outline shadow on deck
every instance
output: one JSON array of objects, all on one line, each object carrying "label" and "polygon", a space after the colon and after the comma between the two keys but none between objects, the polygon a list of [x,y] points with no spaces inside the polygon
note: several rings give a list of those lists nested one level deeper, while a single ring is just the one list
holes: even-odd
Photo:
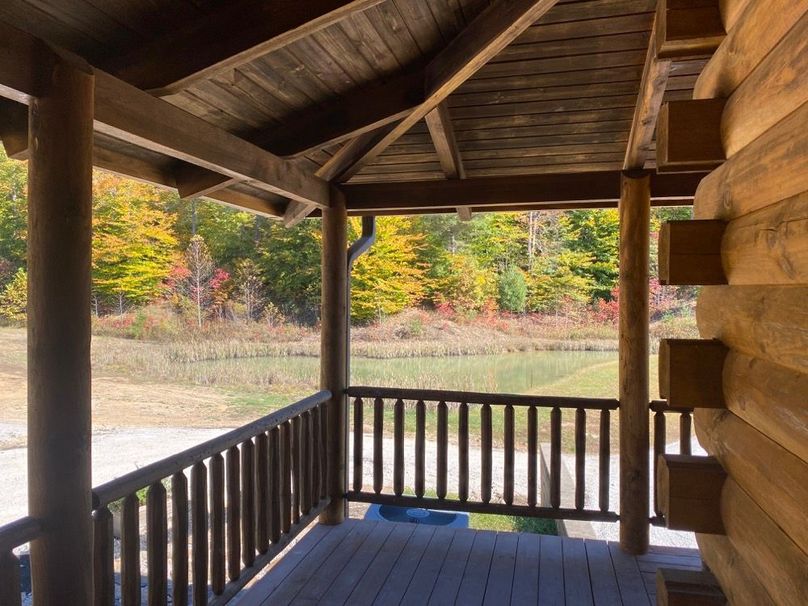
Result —
[{"label": "shadow on deck", "polygon": [[701,560],[696,549],[653,547],[647,555],[635,557],[624,554],[616,543],[521,533],[496,532],[358,520],[348,520],[339,526],[316,525],[281,559],[240,598],[238,606],[301,604],[348,604],[355,606],[366,604],[460,605],[483,604],[505,605],[540,604],[562,605],[613,604],[638,605],[655,604],[655,574],[658,566],[701,570]]}]

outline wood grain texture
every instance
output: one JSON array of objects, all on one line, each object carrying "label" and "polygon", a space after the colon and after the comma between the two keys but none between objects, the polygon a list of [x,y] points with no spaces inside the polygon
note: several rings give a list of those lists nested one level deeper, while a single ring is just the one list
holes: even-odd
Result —
[{"label": "wood grain texture", "polygon": [[694,221],[667,221],[660,227],[658,245],[658,270],[660,283],[667,285],[689,285],[726,284],[727,280],[722,266],[721,247],[726,225],[723,221],[709,220]]},{"label": "wood grain texture", "polygon": [[680,100],[667,102],[660,111],[657,127],[657,144],[656,149],[657,171],[664,172],[709,171],[721,165],[726,157],[721,137],[721,121],[724,108],[724,99],[705,99],[703,100]]},{"label": "wood grain texture", "polygon": [[659,394],[672,408],[690,408],[694,407],[721,408],[725,407],[722,385],[722,375],[724,362],[728,352],[726,345],[718,340],[696,339],[661,339],[659,347]]},{"label": "wood grain texture", "polygon": [[660,455],[656,478],[655,477],[659,508],[665,519],[665,526],[670,529],[715,534],[724,534],[724,526],[721,515],[721,492],[727,473],[717,459],[712,457],[677,455]]},{"label": "wood grain texture", "polygon": [[741,555],[726,536],[700,534],[696,534],[696,538],[700,552],[705,564],[715,575],[721,584],[722,590],[731,603],[767,606],[774,606],[775,602],[758,576],[758,571],[752,568],[746,563]]},{"label": "wood grain texture", "polygon": [[712,54],[726,36],[723,23],[719,0],[659,0],[657,14],[657,35],[656,46],[657,56],[662,59],[675,59],[679,60]]}]

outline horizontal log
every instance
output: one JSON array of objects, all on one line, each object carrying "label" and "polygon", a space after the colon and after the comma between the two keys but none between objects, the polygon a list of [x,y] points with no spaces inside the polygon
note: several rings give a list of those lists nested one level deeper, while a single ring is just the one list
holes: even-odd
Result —
[{"label": "horizontal log", "polygon": [[692,606],[696,604],[700,606],[725,606],[726,598],[714,576],[708,571],[685,570],[668,568],[658,568],[656,574],[656,596],[658,606]]},{"label": "horizontal log", "polygon": [[789,285],[808,284],[808,190],[798,195],[731,221],[727,226],[721,246],[721,257],[728,284],[737,285]]},{"label": "horizontal log", "polygon": [[775,603],[757,576],[755,571],[745,562],[726,536],[702,534],[696,534],[696,538],[702,559],[706,565],[719,581],[730,604],[747,604],[757,606],[774,606]]},{"label": "horizontal log", "polygon": [[690,221],[668,221],[661,226],[658,243],[658,271],[660,283],[666,285],[692,285],[723,284],[727,282],[722,264],[721,245],[726,225],[723,221],[709,220],[692,220]]},{"label": "horizontal log", "polygon": [[657,146],[656,150],[657,168],[658,172],[675,172],[708,171],[721,165],[726,158],[721,139],[721,118],[724,107],[724,101],[720,99],[707,99],[705,100],[693,100],[671,101],[665,104],[660,111],[657,127]]},{"label": "horizontal log", "polygon": [[728,349],[721,341],[701,339],[662,339],[659,346],[659,395],[666,400],[671,408],[724,408],[724,399],[722,385],[722,376],[724,362]]},{"label": "horizontal log", "polygon": [[808,408],[805,404],[805,396],[808,392],[808,375],[766,361],[730,351],[724,364],[723,381],[724,392],[727,409],[784,448],[800,458],[803,462],[808,463]]},{"label": "horizontal log", "polygon": [[724,534],[724,528],[721,517],[721,493],[726,473],[717,459],[711,457],[680,455],[659,455],[656,482],[658,503],[665,520],[666,528],[714,534]]},{"label": "horizontal log", "polygon": [[21,518],[0,527],[0,552],[10,551],[38,537],[42,530],[42,524],[40,520],[29,516]]},{"label": "horizontal log", "polygon": [[804,606],[808,597],[808,556],[783,531],[776,520],[756,504],[752,498],[730,477],[725,482],[721,500],[722,517],[727,536],[739,554],[756,574],[775,602],[783,606]]},{"label": "horizontal log", "polygon": [[725,39],[705,67],[697,81],[694,91],[693,99],[728,98],[808,10],[807,3],[791,0],[769,0],[765,2],[751,1],[738,17]]},{"label": "horizontal log", "polygon": [[733,28],[747,6],[755,0],[719,0],[720,9],[725,31],[729,32]]},{"label": "horizontal log", "polygon": [[680,60],[697,57],[714,52],[726,36],[718,0],[660,0],[657,9],[657,22],[656,53],[658,58]]},{"label": "horizontal log", "polygon": [[805,75],[808,71],[808,13],[805,13],[788,33],[756,67],[727,100],[721,120],[721,136],[726,157],[731,157],[808,101],[808,87],[805,82]]},{"label": "horizontal log", "polygon": [[705,286],[699,295],[696,313],[700,334],[706,339],[719,339],[728,347],[741,353],[779,364],[803,373],[808,373],[808,286],[774,286],[762,288],[755,286]]},{"label": "horizontal log", "polygon": [[380,398],[392,400],[402,400],[475,404],[529,406],[594,409],[599,410],[616,410],[619,404],[616,399],[606,398],[599,398],[538,396],[439,390],[391,388],[383,387],[350,386],[347,391],[348,396],[366,398]]},{"label": "horizontal log", "polygon": [[695,421],[696,433],[700,444],[719,461],[728,474],[732,477],[802,550],[808,552],[808,527],[805,523],[805,507],[808,502],[808,465],[797,457],[729,411],[702,410],[695,410]]},{"label": "horizontal log", "polygon": [[702,180],[697,190],[694,203],[694,216],[698,219],[715,219],[730,220],[799,194],[808,190],[808,129],[803,128],[808,121],[808,102],[744,148]]}]

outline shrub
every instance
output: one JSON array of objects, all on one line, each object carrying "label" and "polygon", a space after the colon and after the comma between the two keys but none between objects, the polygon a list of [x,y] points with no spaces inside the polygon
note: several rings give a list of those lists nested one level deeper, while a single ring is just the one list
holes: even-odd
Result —
[{"label": "shrub", "polygon": [[20,267],[0,293],[0,319],[4,320],[9,323],[16,324],[25,322],[27,301],[27,274],[25,270]]},{"label": "shrub", "polygon": [[500,274],[498,284],[498,292],[499,296],[498,300],[500,309],[515,313],[522,313],[526,310],[527,292],[527,284],[523,271],[516,266],[510,265]]}]

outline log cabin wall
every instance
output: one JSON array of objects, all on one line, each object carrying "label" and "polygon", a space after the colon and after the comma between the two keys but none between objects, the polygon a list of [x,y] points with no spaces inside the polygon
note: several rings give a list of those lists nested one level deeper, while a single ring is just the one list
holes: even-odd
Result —
[{"label": "log cabin wall", "polygon": [[[720,134],[724,154],[719,166],[700,182],[694,201],[694,225],[703,219],[726,223],[719,249],[725,284],[702,286],[696,315],[702,340],[719,339],[727,348],[722,370],[712,380],[722,382],[724,402],[695,410],[695,427],[699,441],[728,474],[714,509],[724,528],[721,534],[696,534],[703,559],[716,576],[731,604],[808,604],[808,527],[805,522],[808,497],[808,128],[808,4],[805,0],[727,1],[721,4],[727,34],[696,82],[691,123],[674,124],[674,111],[669,112],[666,136],[670,139],[688,129],[710,129]],[[719,124],[692,122],[698,112],[695,100],[724,100]],[[689,381],[687,375],[671,367],[666,382]],[[706,264],[708,260],[691,257],[683,263]],[[675,248],[675,230],[670,230],[670,247]],[[676,252],[670,251],[668,260],[676,265]]]}]

